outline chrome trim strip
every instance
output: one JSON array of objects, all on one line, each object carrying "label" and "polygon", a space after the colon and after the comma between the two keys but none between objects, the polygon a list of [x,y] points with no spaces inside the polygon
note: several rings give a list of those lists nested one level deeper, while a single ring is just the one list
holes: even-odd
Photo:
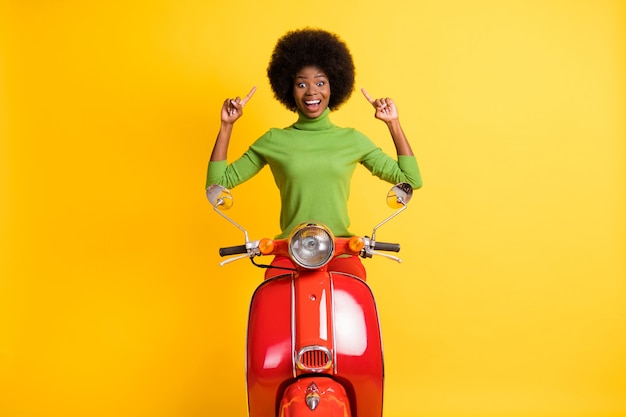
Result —
[{"label": "chrome trim strip", "polygon": [[292,275],[291,280],[291,341],[292,363],[292,368],[293,378],[297,377],[295,352],[296,334],[295,312],[296,308],[295,303],[295,279],[296,279],[295,275]]},{"label": "chrome trim strip", "polygon": [[328,272],[329,277],[330,289],[331,307],[332,321],[331,319],[332,327],[332,337],[333,343],[332,350],[333,374],[337,374],[337,363],[336,328],[335,302],[335,298],[334,276],[332,272]]}]

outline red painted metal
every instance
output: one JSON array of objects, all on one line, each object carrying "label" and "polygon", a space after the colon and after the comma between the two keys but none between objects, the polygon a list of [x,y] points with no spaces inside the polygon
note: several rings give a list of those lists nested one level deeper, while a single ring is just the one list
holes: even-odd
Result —
[{"label": "red painted metal", "polygon": [[280,399],[282,385],[294,378],[294,364],[292,326],[291,320],[292,280],[292,275],[285,275],[264,282],[258,287],[253,296],[249,313],[246,368],[248,391],[248,401],[250,417],[267,417],[276,415],[277,403]]},{"label": "red painted metal", "polygon": [[[264,281],[257,289],[252,298],[249,315],[247,365],[248,398],[250,417],[266,417],[270,416],[295,417],[308,415],[303,393],[312,381],[329,393],[320,396],[320,405],[314,415],[321,417],[339,416],[382,417],[383,361],[379,323],[374,298],[367,284],[359,278],[343,274],[327,272],[324,267],[317,270],[302,270]],[[311,345],[329,350],[332,358],[332,367],[314,372],[296,367],[297,352]],[[348,244],[348,239],[336,239],[336,254],[353,253]],[[286,245],[281,241],[274,241],[272,254],[286,254]]]},{"label": "red painted metal", "polygon": [[[287,387],[279,407],[279,417],[349,417],[352,415],[350,410],[349,403],[346,393],[341,384],[331,378],[317,377],[310,377],[297,380]],[[307,395],[317,395],[319,402],[313,411],[307,406],[306,401]]]},{"label": "red painted metal", "polygon": [[383,365],[383,355],[379,320],[373,294],[365,282],[357,278],[337,273],[332,274],[335,314],[335,336],[336,374],[345,384],[353,405],[353,415],[360,417],[380,417],[382,413],[384,372]]}]

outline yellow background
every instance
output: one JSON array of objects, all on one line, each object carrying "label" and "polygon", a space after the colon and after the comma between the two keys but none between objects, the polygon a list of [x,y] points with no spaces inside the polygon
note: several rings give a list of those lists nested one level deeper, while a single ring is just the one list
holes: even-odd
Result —
[{"label": "yellow background", "polygon": [[[138,416],[246,416],[244,353],[247,304],[262,275],[246,261],[219,268],[218,247],[240,243],[242,235],[211,211],[203,192],[206,163],[218,128],[221,101],[259,86],[235,132],[229,156],[235,157],[270,126],[287,126],[294,118],[273,99],[264,71],[275,40],[288,30],[309,25],[337,32],[349,43],[357,66],[357,87],[365,86],[372,95],[394,97],[422,169],[425,184],[402,217],[379,231],[378,239],[402,242],[402,265],[379,258],[367,262],[369,281],[378,299],[386,353],[386,417],[626,416],[626,308],[625,141],[626,5],[620,0],[325,1],[309,2],[243,0],[238,2],[189,0],[59,1],[3,0],[0,4],[1,267],[0,272],[0,415],[4,417]],[[236,189],[232,216],[248,227],[253,239],[277,232],[277,195],[268,171]],[[388,186],[360,170],[355,177],[351,208],[354,233],[366,233],[389,212],[383,201]],[[332,119],[339,125],[356,127],[393,153],[388,133],[359,92]]]}]

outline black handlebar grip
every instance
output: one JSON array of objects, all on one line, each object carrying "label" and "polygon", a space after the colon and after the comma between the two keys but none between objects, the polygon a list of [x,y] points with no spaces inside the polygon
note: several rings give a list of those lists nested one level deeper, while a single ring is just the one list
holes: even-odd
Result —
[{"label": "black handlebar grip", "polygon": [[400,244],[393,243],[379,242],[375,242],[373,249],[376,250],[394,252],[399,252],[400,250]]},{"label": "black handlebar grip", "polygon": [[244,254],[247,253],[246,245],[237,245],[239,246],[234,246],[221,248],[219,249],[219,253],[221,257],[232,255],[240,254]]}]

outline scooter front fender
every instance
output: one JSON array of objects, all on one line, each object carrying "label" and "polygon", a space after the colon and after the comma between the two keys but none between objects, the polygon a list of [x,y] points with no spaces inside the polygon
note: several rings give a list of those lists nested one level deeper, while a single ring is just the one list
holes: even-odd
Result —
[{"label": "scooter front fender", "polygon": [[288,386],[285,390],[279,406],[279,417],[351,417],[350,405],[348,397],[342,385],[333,379],[328,377],[305,377],[297,380]]},{"label": "scooter front fender", "polygon": [[[313,376],[332,379],[341,383],[350,400],[346,402],[352,414],[362,417],[380,417],[382,413],[383,391],[383,358],[378,317],[373,295],[365,282],[352,276],[336,273],[312,272],[299,277],[289,274],[273,278],[262,283],[253,294],[249,315],[247,361],[248,404],[251,417],[276,416],[285,391],[294,381]],[[299,370],[296,365],[296,351],[308,344],[318,342],[310,340],[315,329],[325,337],[333,351],[333,367],[317,374]],[[315,282],[320,283],[330,281],[332,289],[324,301],[322,295],[308,291],[328,289],[328,285],[316,286]],[[312,302],[316,307],[307,313],[298,306]],[[326,320],[330,320],[329,326],[319,326]],[[329,376],[318,376],[323,372]]]}]

